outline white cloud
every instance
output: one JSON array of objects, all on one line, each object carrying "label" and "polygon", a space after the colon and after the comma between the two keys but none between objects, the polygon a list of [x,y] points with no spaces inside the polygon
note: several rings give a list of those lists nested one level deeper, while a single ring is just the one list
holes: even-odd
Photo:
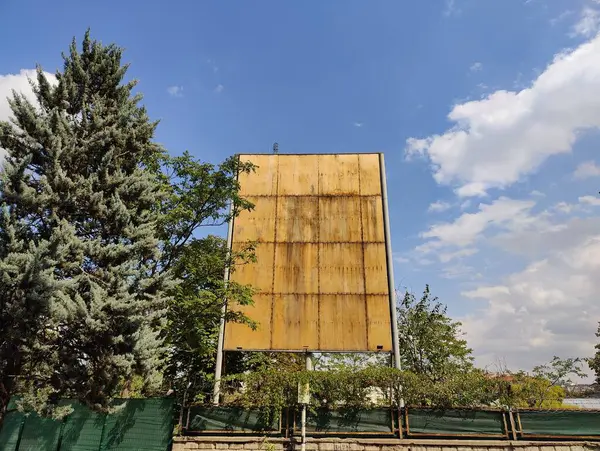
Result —
[{"label": "white cloud", "polygon": [[394,259],[394,261],[401,264],[408,263],[410,260],[407,258],[400,256],[395,256]]},{"label": "white cloud", "polygon": [[167,90],[168,94],[173,97],[183,97],[183,86],[171,86],[167,88]]},{"label": "white cloud", "polygon": [[355,122],[354,121],[353,126],[359,128],[363,127],[364,124],[361,122]]},{"label": "white cloud", "polygon": [[432,135],[424,139],[408,138],[406,152],[408,156],[418,154],[427,157],[431,162],[435,180],[440,184],[455,186],[458,196],[483,196],[490,188],[504,188],[520,180],[528,174],[536,171],[545,160],[555,154],[570,153],[580,131],[600,128],[600,35],[572,51],[558,54],[554,59],[529,87],[520,91],[498,90],[483,99],[455,105],[447,117],[455,124],[442,135]]},{"label": "white cloud", "polygon": [[579,21],[574,25],[572,32],[572,36],[583,36],[589,38],[597,34],[600,29],[600,11],[591,7],[587,6],[583,8]]},{"label": "white cloud", "polygon": [[[600,216],[584,206],[600,206],[600,196],[581,196],[576,203],[558,202],[542,212],[536,212],[528,204],[516,209],[516,200],[504,199],[503,204],[515,207],[513,218],[506,213],[510,208],[497,208],[490,214],[490,208],[500,200],[494,202],[470,216],[464,214],[437,231],[436,238],[442,249],[458,244],[469,243],[462,250],[476,249],[473,243],[488,244],[480,252],[484,261],[501,261],[513,265],[508,274],[498,276],[496,266],[482,278],[486,283],[473,283],[478,275],[472,267],[452,263],[442,269],[441,277],[469,280],[471,288],[461,293],[464,298],[479,300],[474,311],[462,319],[469,344],[474,350],[477,365],[483,366],[492,365],[500,359],[513,369],[527,369],[551,359],[554,354],[564,357],[591,356],[596,339],[594,335],[600,318],[600,304],[597,300],[600,284],[597,274],[600,269]],[[470,231],[461,237],[449,232],[461,226]],[[513,266],[524,259],[526,263],[521,270]],[[511,253],[518,254],[519,259],[510,258]]]},{"label": "white cloud", "polygon": [[429,252],[435,249],[451,246],[463,247],[472,245],[480,238],[485,230],[490,227],[509,226],[514,229],[519,223],[526,223],[529,217],[528,213],[536,203],[529,200],[515,200],[502,197],[489,204],[479,204],[479,211],[472,213],[464,213],[452,222],[439,223],[430,227],[428,231],[422,233],[421,238],[431,239],[416,249],[425,252]]},{"label": "white cloud", "polygon": [[592,177],[600,176],[600,167],[596,165],[595,161],[587,161],[580,164],[579,165],[574,172],[574,177],[578,179],[584,179]]},{"label": "white cloud", "polygon": [[464,292],[460,293],[467,298],[488,298],[504,294],[510,294],[508,287],[504,286],[482,286],[474,290]]},{"label": "white cloud", "polygon": [[565,10],[557,16],[553,18],[549,21],[552,26],[554,26],[573,14],[575,12],[572,10]]},{"label": "white cloud", "polygon": [[600,197],[588,196],[582,196],[584,197],[579,197],[578,199],[580,203],[589,205],[594,206],[600,206]]},{"label": "white cloud", "polygon": [[[38,104],[31,88],[29,80],[36,81],[37,74],[35,69],[23,69],[17,74],[0,75],[0,121],[8,121],[12,116],[12,112],[8,103],[8,98],[12,98],[12,92],[13,90],[26,96],[28,100],[34,104]],[[56,84],[56,76],[50,73],[43,72],[51,84]],[[4,157],[5,151],[0,147],[0,164]]]},{"label": "white cloud", "polygon": [[453,252],[443,253],[439,254],[439,260],[443,263],[447,263],[455,259],[466,257],[473,255],[478,252],[478,249],[472,248],[466,248]]},{"label": "white cloud", "polygon": [[542,192],[538,190],[534,190],[530,192],[530,196],[539,197],[545,197],[546,195]]},{"label": "white cloud", "polygon": [[600,316],[600,306],[596,299],[600,284],[597,274],[600,267],[600,235],[579,237],[575,244],[564,249],[557,249],[548,257],[531,263],[523,270],[507,276],[502,285],[483,285],[473,290],[462,293],[464,297],[484,299],[483,309],[462,319],[469,343],[474,349],[477,363],[484,366],[491,365],[499,359],[505,360],[511,369],[523,368],[527,369],[551,359],[554,354],[564,357],[587,357],[593,354],[594,336]]},{"label": "white cloud", "polygon": [[459,15],[461,11],[460,10],[456,5],[456,0],[446,0],[445,3],[444,15],[446,16]]},{"label": "white cloud", "polygon": [[443,201],[437,201],[435,202],[430,204],[428,208],[429,213],[430,212],[442,212],[447,210],[451,208],[451,204],[448,203]]},{"label": "white cloud", "polygon": [[214,91],[217,93],[221,93],[225,89],[224,85],[220,84],[219,84],[215,87]]},{"label": "white cloud", "polygon": [[483,64],[480,62],[475,62],[470,66],[469,70],[472,72],[477,72],[482,70],[483,68]]}]

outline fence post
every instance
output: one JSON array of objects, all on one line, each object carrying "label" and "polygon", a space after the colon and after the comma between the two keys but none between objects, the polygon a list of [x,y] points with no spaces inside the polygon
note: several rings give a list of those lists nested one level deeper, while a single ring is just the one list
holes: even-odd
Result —
[{"label": "fence post", "polygon": [[518,439],[517,435],[517,431],[515,421],[514,422],[513,409],[511,408],[510,407],[508,412],[510,425],[510,426],[513,438],[513,440],[517,440]]}]

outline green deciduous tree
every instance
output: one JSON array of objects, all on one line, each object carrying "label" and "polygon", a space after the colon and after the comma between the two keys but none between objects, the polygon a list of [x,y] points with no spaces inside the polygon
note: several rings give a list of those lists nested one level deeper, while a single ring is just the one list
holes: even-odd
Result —
[{"label": "green deciduous tree", "polygon": [[[157,264],[156,271],[170,271],[176,282],[168,308],[167,323],[164,332],[168,349],[166,365],[166,375],[170,385],[181,397],[190,382],[190,397],[210,391],[214,369],[218,333],[223,305],[227,302],[231,307],[251,304],[253,291],[251,287],[224,281],[224,273],[226,266],[233,273],[238,266],[254,261],[254,243],[247,243],[233,250],[228,249],[226,240],[215,236],[202,236],[202,229],[224,225],[243,211],[252,209],[254,205],[239,195],[238,174],[253,172],[254,165],[234,156],[217,165],[198,161],[186,152],[180,157],[164,158],[160,173],[167,196],[160,204],[161,218],[159,224],[162,258]],[[243,322],[254,328],[255,322],[233,309],[229,309],[226,316],[228,321]]]},{"label": "green deciduous tree", "polygon": [[412,293],[406,292],[398,307],[398,331],[401,357],[403,369],[428,377],[434,382],[456,373],[463,373],[473,369],[471,351],[465,339],[461,337],[460,322],[453,321],[446,313],[446,306],[439,302],[437,296],[433,298],[427,285],[422,296],[418,301]]},{"label": "green deciduous tree", "polygon": [[88,31],[79,52],[74,40],[64,59],[64,69],[56,74],[58,84],[52,85],[39,68],[34,91],[38,106],[17,93],[10,101],[15,123],[0,123],[0,146],[8,152],[0,182],[0,407],[4,410],[8,398],[17,390],[45,405],[44,400],[70,395],[98,408],[106,407],[122,379],[138,373],[147,385],[159,383],[157,369],[160,362],[161,343],[158,334],[167,300],[165,290],[169,285],[168,272],[155,270],[162,259],[159,246],[157,200],[166,194],[156,172],[163,151],[152,140],[156,125],[139,104],[142,96],[131,94],[136,82],[123,81],[128,67],[121,63],[122,50],[114,45],[105,46],[91,39]]}]

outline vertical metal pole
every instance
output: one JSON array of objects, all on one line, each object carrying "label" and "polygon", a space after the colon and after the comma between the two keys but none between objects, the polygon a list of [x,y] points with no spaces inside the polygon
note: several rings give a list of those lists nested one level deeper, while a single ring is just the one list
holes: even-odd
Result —
[{"label": "vertical metal pole", "polygon": [[[306,426],[307,404],[303,403],[302,407],[301,416],[301,451],[306,451]],[[312,362],[312,354],[307,352],[306,355],[306,359],[305,363],[307,371],[312,371],[313,367]]]},{"label": "vertical metal pole", "polygon": [[[395,290],[394,273],[393,257],[391,241],[391,235],[388,204],[388,200],[387,183],[384,156],[382,152],[379,156],[383,208],[384,230],[386,245],[386,255],[388,278],[389,301],[390,305],[391,325],[394,367],[399,370],[401,369],[397,316],[396,294]],[[401,397],[399,407],[404,409],[404,401]]]},{"label": "vertical metal pole", "polygon": [[388,277],[388,284],[390,308],[392,332],[392,336],[394,359],[394,365],[396,369],[401,369],[400,358],[397,319],[394,274],[389,215],[388,204],[387,184],[386,177],[384,157],[383,153],[379,154],[382,195],[383,209],[384,229],[386,244],[386,253]]},{"label": "vertical metal pole", "polygon": [[[221,311],[220,326],[218,338],[214,385],[213,392],[213,404],[218,405],[220,401],[220,387],[222,371],[223,359],[224,334],[225,326],[225,318],[227,307],[227,300],[224,299]],[[230,201],[229,209],[230,219],[228,224],[227,243],[227,260],[230,258],[231,252],[233,229],[233,201]],[[226,285],[228,283],[230,270],[228,260],[224,272],[224,280]]]}]

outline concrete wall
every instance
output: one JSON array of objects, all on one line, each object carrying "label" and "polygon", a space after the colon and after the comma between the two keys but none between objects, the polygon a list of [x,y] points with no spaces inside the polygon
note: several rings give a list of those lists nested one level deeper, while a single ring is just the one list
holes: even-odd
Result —
[{"label": "concrete wall", "polygon": [[[539,441],[534,442],[524,441],[443,440],[377,439],[341,439],[328,438],[324,439],[308,439],[306,446],[306,451],[506,451],[600,451],[600,442],[561,442]],[[193,449],[216,450],[289,451],[300,451],[300,444],[279,438],[236,437],[175,437],[172,451],[181,451]]]}]

